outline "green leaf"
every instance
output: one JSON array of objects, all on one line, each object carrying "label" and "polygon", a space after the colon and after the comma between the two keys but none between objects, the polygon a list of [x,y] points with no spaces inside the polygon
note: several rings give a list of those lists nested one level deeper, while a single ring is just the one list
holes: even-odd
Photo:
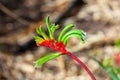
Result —
[{"label": "green leaf", "polygon": [[99,61],[93,57],[91,56],[89,56],[89,57],[99,64],[102,68],[102,69],[106,71],[106,73],[108,73],[112,79],[113,80],[120,80],[120,79],[117,75],[112,69],[112,68],[107,67],[105,66]]},{"label": "green leaf", "polygon": [[120,72],[120,68],[112,67],[113,71],[117,74],[119,74]]},{"label": "green leaf", "polygon": [[58,38],[59,43],[60,42],[64,34],[71,29],[74,25],[75,24],[70,24],[66,26],[61,32]]},{"label": "green leaf", "polygon": [[115,46],[119,48],[120,50],[120,38],[118,38],[115,42]]},{"label": "green leaf", "polygon": [[82,32],[84,31],[78,30],[72,30],[68,32],[62,37],[61,41],[65,44],[67,44],[68,39],[73,36],[75,36],[82,40],[84,42],[86,39],[86,33]]},{"label": "green leaf", "polygon": [[49,35],[51,39],[54,39],[51,29],[50,20],[49,21],[49,16],[47,16],[46,19],[46,23],[48,31],[49,31]]},{"label": "green leaf", "polygon": [[112,58],[108,58],[104,60],[103,63],[104,66],[109,67],[112,65],[110,63],[114,60]]},{"label": "green leaf", "polygon": [[57,57],[61,55],[61,53],[59,52],[52,54],[46,56],[39,59],[35,62],[35,66],[36,68],[40,67],[40,66],[48,61]]},{"label": "green leaf", "polygon": [[42,43],[40,42],[44,41],[44,39],[38,36],[33,37],[35,38],[36,43]]},{"label": "green leaf", "polygon": [[48,40],[49,38],[48,37],[41,26],[37,29],[36,28],[37,33],[41,35],[44,39]]}]

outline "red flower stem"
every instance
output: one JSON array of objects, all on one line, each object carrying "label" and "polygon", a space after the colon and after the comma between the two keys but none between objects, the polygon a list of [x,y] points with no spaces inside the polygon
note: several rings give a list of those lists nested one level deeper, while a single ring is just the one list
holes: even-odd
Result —
[{"label": "red flower stem", "polygon": [[92,80],[96,80],[96,79],[92,73],[83,62],[74,55],[72,53],[68,52],[67,51],[67,55],[68,55],[77,62],[78,62],[78,64],[84,68],[90,76]]}]

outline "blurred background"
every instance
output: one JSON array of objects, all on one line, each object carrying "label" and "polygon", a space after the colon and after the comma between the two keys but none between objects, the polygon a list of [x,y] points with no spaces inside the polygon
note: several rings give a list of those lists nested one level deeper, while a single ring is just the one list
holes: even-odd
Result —
[{"label": "blurred background", "polygon": [[[66,25],[71,23],[76,24],[74,28],[79,29],[81,29],[87,33],[87,39],[85,43],[83,44],[80,42],[78,38],[74,37],[70,38],[67,47],[68,50],[72,52],[82,60],[89,68],[93,73],[97,79],[98,80],[112,80],[110,76],[93,60],[88,56],[91,55],[102,63],[106,59],[110,58],[114,59],[114,55],[117,53],[120,53],[120,48],[116,48],[116,44],[115,43],[120,37],[120,0],[0,0],[0,80],[91,80],[88,74],[87,74],[85,70],[84,70],[68,56],[62,56],[61,60],[55,59],[50,61],[44,64],[44,65],[37,69],[34,68],[34,61],[35,61],[41,57],[48,54],[53,53],[54,51],[45,47],[37,47],[34,40],[34,35],[36,35],[36,31],[35,30],[40,26],[38,25],[42,25],[46,31],[45,17],[49,15],[50,17],[51,23],[55,23],[60,25],[60,29],[56,32],[56,36],[59,34],[60,30],[66,26]],[[118,69],[120,66],[120,61],[118,66],[118,63],[110,62],[111,66],[115,64]]]}]

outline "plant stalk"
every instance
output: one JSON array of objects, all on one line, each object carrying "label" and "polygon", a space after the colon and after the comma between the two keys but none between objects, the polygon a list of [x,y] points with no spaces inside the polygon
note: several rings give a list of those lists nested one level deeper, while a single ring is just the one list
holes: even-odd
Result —
[{"label": "plant stalk", "polygon": [[77,58],[79,57],[77,57],[71,53],[69,52],[66,54],[68,55],[78,63],[81,67],[85,69],[90,76],[92,80],[96,80],[96,79],[92,73],[83,62],[79,59]]}]

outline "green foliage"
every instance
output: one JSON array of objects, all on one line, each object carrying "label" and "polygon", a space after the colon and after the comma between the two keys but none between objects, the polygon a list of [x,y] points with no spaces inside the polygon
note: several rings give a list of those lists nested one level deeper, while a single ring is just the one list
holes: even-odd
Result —
[{"label": "green foliage", "polygon": [[117,70],[119,69],[117,68],[115,68],[110,65],[110,63],[111,59],[106,59],[104,63],[102,63],[93,57],[91,55],[90,58],[92,59],[100,65],[105,72],[106,70],[106,74],[107,72],[112,79],[113,80],[120,80],[120,79],[117,74],[116,71]]},{"label": "green foliage", "polygon": [[111,66],[111,62],[113,61],[113,58],[108,58],[104,60],[103,63],[104,66],[109,67]]},{"label": "green foliage", "polygon": [[117,74],[120,74],[120,68],[112,67],[113,71]]},{"label": "green foliage", "polygon": [[120,38],[118,38],[115,42],[115,46],[119,48],[120,50]]}]

